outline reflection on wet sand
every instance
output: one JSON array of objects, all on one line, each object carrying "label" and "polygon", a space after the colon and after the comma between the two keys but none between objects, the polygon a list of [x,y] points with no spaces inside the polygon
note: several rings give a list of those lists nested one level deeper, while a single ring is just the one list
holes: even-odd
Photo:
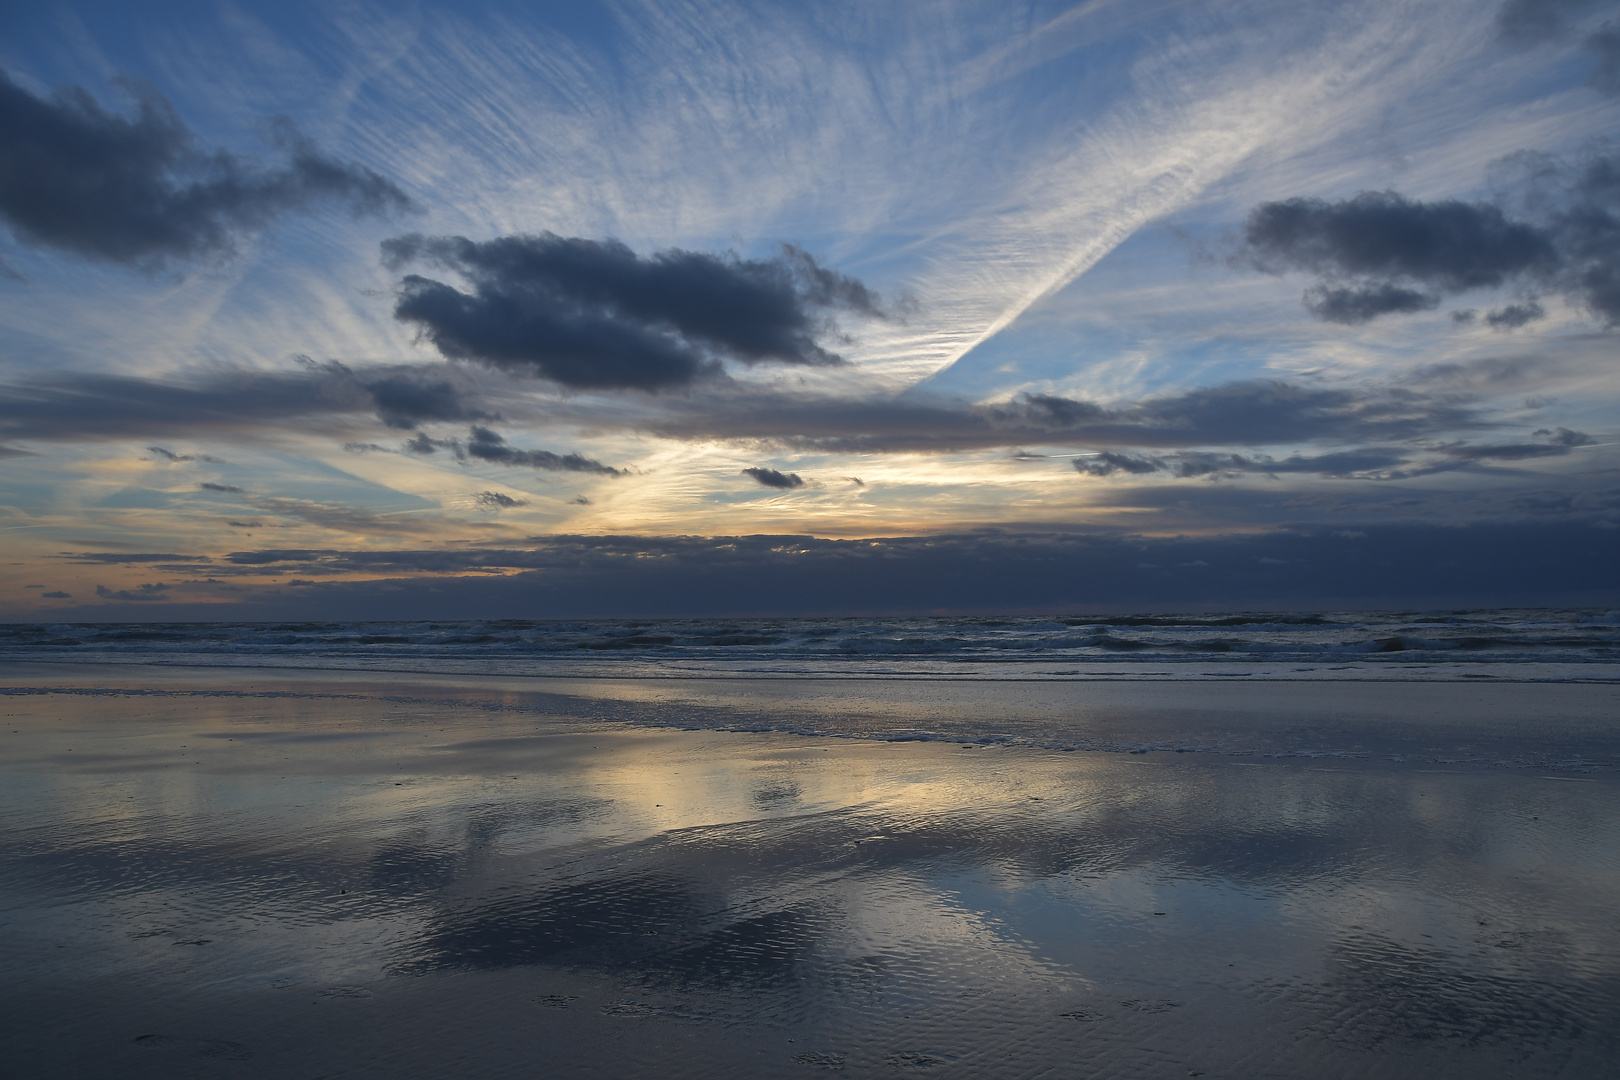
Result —
[{"label": "reflection on wet sand", "polygon": [[[1354,701],[1335,699],[1336,738],[1359,740],[1359,755],[1263,758],[1229,754],[1063,752],[1003,744],[880,741],[767,732],[686,731],[605,723],[601,698],[516,699],[499,687],[480,703],[466,685],[227,688],[128,673],[88,694],[16,677],[1,698],[6,716],[0,843],[6,1054],[32,1075],[804,1074],[806,1069],[977,1075],[1266,1076],[1601,1076],[1620,1047],[1620,802],[1610,771],[1522,769],[1395,760],[1438,729],[1410,716],[1397,753],[1377,743],[1389,708],[1356,731]],[[1606,751],[1583,720],[1581,754]]]}]

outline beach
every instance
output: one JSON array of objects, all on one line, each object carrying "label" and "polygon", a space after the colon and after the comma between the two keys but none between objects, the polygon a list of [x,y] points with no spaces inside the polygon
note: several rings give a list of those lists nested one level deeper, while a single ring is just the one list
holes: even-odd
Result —
[{"label": "beach", "polygon": [[1620,687],[1605,683],[1175,683],[568,679],[14,663],[4,669],[5,1054],[21,1075],[286,1076],[596,1075],[799,1076],[821,1070],[1001,1076],[1604,1076],[1620,1032],[1620,799],[1613,768]]},{"label": "beach", "polygon": [[696,0],[131,4],[54,0],[0,6],[0,1080],[801,1079],[825,1074],[1026,1080],[1620,1080],[1620,0],[1364,0],[1327,4],[1095,0],[778,3]]}]

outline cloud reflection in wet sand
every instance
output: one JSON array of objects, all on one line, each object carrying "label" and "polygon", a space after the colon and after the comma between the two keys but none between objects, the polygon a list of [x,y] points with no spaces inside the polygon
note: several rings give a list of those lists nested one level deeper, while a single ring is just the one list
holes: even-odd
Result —
[{"label": "cloud reflection in wet sand", "polygon": [[[367,697],[223,698],[9,695],[0,858],[4,863],[6,1001],[17,1059],[61,1072],[63,1050],[40,1033],[71,1031],[80,1066],[142,1073],[234,1070],[272,1076],[389,1058],[392,1073],[426,1075],[469,1059],[500,1072],[544,1044],[558,1068],[634,1070],[642,1053],[668,1076],[728,1069],[796,1075],[808,1067],[1034,1074],[1053,1067],[1122,1075],[1350,1075],[1599,1075],[1620,1039],[1620,958],[1611,921],[1620,893],[1620,806],[1606,771],[1553,782],[1519,769],[1426,770],[1386,759],[1264,762],[1222,755],[1072,753],[747,733],[637,730],[524,713]],[[288,1026],[308,1026],[291,1002],[368,1019],[331,1046],[282,1047]],[[470,1014],[430,1038],[423,1017]]]}]

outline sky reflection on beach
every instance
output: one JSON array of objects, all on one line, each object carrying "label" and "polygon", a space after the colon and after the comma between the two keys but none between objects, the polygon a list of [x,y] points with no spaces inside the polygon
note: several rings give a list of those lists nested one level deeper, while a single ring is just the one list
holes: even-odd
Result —
[{"label": "sky reflection on beach", "polygon": [[[1620,801],[1608,770],[1525,770],[1353,758],[1261,758],[1241,754],[1067,753],[1016,746],[635,728],[590,721],[593,705],[548,714],[352,692],[235,698],[192,693],[17,693],[7,694],[1,846],[8,1045],[42,1071],[113,1070],[125,1073],[304,1075],[388,1044],[396,1072],[426,1075],[464,1058],[500,1071],[545,1046],[559,1066],[609,1072],[673,1038],[655,1057],[671,1076],[745,1067],[757,1073],[923,1067],[1021,1076],[1059,1065],[1122,1075],[1599,1075],[1620,1030],[1620,947],[1612,918],[1620,892]],[[369,1018],[322,1054],[283,1038],[311,1003]],[[473,1008],[505,1016],[500,1034],[425,1035],[417,1018]],[[62,994],[84,1007],[47,1013]]]}]

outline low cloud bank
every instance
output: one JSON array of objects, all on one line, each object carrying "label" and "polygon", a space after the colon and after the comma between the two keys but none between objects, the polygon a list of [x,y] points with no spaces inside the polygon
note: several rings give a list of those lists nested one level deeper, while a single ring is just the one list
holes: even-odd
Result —
[{"label": "low cloud bank", "polygon": [[[206,585],[107,590],[104,605],[53,613],[53,618],[542,618],[964,612],[1025,612],[1453,606],[1620,602],[1620,565],[1608,556],[1616,533],[1586,521],[1457,527],[1381,526],[1332,530],[1290,530],[1257,535],[1159,538],[1081,533],[1003,531],[862,540],[832,540],[799,535],[708,537],[558,536],[524,549],[359,551],[268,549],[232,553],[217,565],[256,568],[315,582],[295,589],[238,588],[236,605],[157,605],[151,597]],[[386,580],[334,581],[332,574],[375,573]]]}]

